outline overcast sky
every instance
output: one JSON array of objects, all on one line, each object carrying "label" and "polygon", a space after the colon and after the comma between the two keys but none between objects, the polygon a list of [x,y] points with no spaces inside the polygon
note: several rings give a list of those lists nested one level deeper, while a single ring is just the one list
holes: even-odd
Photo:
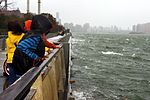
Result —
[{"label": "overcast sky", "polygon": [[[56,12],[59,12],[60,17],[62,21],[62,23],[68,22],[68,23],[72,22],[75,24],[79,24],[83,25],[85,23],[90,23],[91,26],[108,26],[115,25],[119,27],[126,28],[130,27],[130,29],[132,25],[140,23],[145,23],[150,22],[150,0],[41,0],[41,12],[45,12],[50,13],[55,17],[56,16]],[[20,12],[26,12],[26,4],[27,0],[11,0],[9,1],[14,1],[16,2],[16,6],[22,11]],[[30,12],[38,13],[37,12],[37,1],[39,0],[30,0]]]}]

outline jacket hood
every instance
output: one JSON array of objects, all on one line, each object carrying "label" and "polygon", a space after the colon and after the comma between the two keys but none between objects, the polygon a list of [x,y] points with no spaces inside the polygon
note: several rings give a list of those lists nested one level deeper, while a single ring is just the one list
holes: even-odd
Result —
[{"label": "jacket hood", "polygon": [[11,32],[13,31],[8,31],[8,38],[11,43],[17,43],[15,42],[19,39],[17,38],[21,36],[20,35],[16,35]]},{"label": "jacket hood", "polygon": [[44,16],[40,15],[35,15],[37,16],[33,16],[32,20],[31,27],[30,27],[32,31],[38,31],[43,33],[47,33],[52,27],[52,24],[48,18]]},{"label": "jacket hood", "polygon": [[25,26],[24,27],[25,31],[30,31],[30,27],[31,27],[32,20],[28,20],[26,21],[25,22]]}]

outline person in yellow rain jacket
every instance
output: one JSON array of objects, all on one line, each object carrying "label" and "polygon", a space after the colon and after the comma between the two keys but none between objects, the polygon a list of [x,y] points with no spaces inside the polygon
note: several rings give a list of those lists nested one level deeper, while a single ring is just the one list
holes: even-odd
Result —
[{"label": "person in yellow rain jacket", "polygon": [[[22,38],[24,35],[23,30],[19,23],[16,21],[10,21],[12,22],[8,22],[8,38],[6,40],[7,57],[7,68],[5,68],[5,70],[8,75],[8,83],[9,85],[13,83],[11,82],[15,82],[13,81],[16,80],[16,76],[13,75],[15,75],[13,69],[12,64],[14,52],[16,48],[16,46],[17,46],[19,42]],[[7,69],[8,67],[9,71]]]},{"label": "person in yellow rain jacket", "polygon": [[14,32],[10,31],[8,33],[8,38],[6,40],[7,50],[7,54],[8,58],[7,59],[7,63],[12,63],[12,61],[15,49],[16,49],[16,46],[22,38],[24,34],[18,35],[12,33]]}]

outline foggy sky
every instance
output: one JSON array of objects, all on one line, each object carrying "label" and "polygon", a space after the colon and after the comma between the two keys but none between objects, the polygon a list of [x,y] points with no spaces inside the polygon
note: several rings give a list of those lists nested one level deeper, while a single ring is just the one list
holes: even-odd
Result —
[{"label": "foggy sky", "polygon": [[[131,28],[133,26],[131,25],[150,22],[150,0],[41,0],[41,12],[51,13],[54,17],[56,16],[56,12],[59,12],[60,17],[62,21],[62,23],[68,22],[68,23],[72,22],[75,24],[79,24],[83,25],[85,23],[90,23],[91,26],[108,26],[115,25],[119,27],[121,27],[125,29],[129,27]],[[16,2],[16,6],[22,11],[20,12],[26,12],[26,1],[28,0],[12,0]],[[37,1],[39,0],[30,0],[30,12],[38,13],[37,12]]]}]

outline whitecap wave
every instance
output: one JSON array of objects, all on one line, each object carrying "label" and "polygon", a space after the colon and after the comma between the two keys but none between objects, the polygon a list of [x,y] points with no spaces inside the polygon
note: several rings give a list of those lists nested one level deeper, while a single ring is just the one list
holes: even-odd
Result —
[{"label": "whitecap wave", "polygon": [[77,39],[73,38],[72,41],[74,43],[80,42],[84,42],[86,40],[82,39]]},{"label": "whitecap wave", "polygon": [[95,86],[91,86],[89,89],[89,91],[79,91],[81,90],[74,91],[72,92],[73,96],[74,98],[75,96],[75,100],[94,100],[92,96],[93,96],[93,92],[96,91],[97,91],[97,87]]},{"label": "whitecap wave", "polygon": [[102,51],[102,54],[109,55],[118,55],[123,56],[123,54],[114,52],[112,51],[108,51],[106,52]]},{"label": "whitecap wave", "polygon": [[135,57],[135,54],[132,54],[132,57]]},{"label": "whitecap wave", "polygon": [[82,66],[86,69],[92,69],[87,66]]},{"label": "whitecap wave", "polygon": [[86,100],[86,98],[84,94],[84,92],[73,91],[73,95],[75,98],[75,100]]}]

